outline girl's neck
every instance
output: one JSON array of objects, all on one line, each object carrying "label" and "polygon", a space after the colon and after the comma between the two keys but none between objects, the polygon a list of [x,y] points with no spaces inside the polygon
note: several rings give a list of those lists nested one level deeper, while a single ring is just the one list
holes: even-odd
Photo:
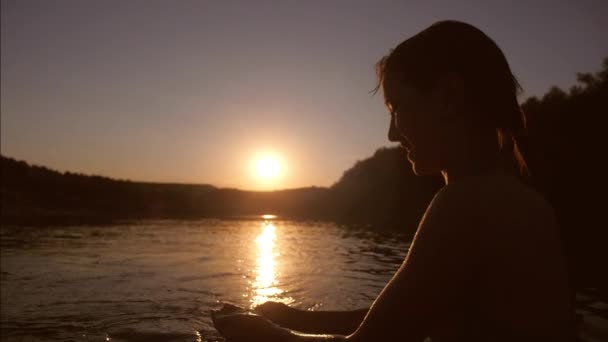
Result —
[{"label": "girl's neck", "polygon": [[462,158],[456,163],[441,171],[443,177],[446,185],[486,176],[500,174],[504,173],[503,166],[500,153],[495,151],[483,154],[471,155],[467,158]]}]

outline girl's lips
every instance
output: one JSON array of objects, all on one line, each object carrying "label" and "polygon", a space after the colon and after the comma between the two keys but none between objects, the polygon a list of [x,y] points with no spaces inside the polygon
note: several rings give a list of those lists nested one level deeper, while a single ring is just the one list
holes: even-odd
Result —
[{"label": "girl's lips", "polygon": [[410,148],[412,147],[404,143],[401,143],[401,147],[407,151],[408,153],[414,149]]}]

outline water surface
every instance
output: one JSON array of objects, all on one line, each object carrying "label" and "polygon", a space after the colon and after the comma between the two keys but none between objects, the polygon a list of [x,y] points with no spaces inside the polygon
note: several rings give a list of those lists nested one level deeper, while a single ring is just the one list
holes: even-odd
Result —
[{"label": "water surface", "polygon": [[343,227],[334,224],[288,221],[270,217],[256,219],[183,221],[152,221],[104,226],[49,227],[43,228],[1,227],[1,336],[3,341],[62,341],[73,340],[96,341],[197,341],[216,340],[218,336],[210,322],[209,311],[225,300],[248,308],[268,300],[280,301],[299,308],[313,310],[347,310],[369,306],[405,257],[408,245],[404,236],[396,233],[380,233]]}]

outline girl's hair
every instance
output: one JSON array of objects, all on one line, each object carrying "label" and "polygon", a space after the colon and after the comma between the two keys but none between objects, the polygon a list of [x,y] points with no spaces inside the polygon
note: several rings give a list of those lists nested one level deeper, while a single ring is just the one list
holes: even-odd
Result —
[{"label": "girl's hair", "polygon": [[495,42],[480,30],[469,24],[456,21],[440,21],[401,43],[376,64],[378,83],[373,92],[377,92],[381,87],[385,90],[387,77],[424,91],[429,91],[442,76],[452,72],[456,73],[462,78],[464,86],[464,100],[474,120],[497,131],[497,141],[501,151],[509,153],[522,175],[529,173],[527,165],[519,149],[518,140],[525,133],[526,125],[526,118],[517,101],[517,96],[522,88],[512,73],[504,55]]}]

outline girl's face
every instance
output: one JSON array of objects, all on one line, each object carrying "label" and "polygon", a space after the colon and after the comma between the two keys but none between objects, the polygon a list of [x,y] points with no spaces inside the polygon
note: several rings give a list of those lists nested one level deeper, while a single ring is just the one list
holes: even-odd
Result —
[{"label": "girl's face", "polygon": [[456,155],[455,144],[459,138],[455,136],[456,127],[450,123],[449,115],[453,112],[447,102],[447,97],[440,95],[446,92],[438,86],[432,91],[427,94],[397,81],[385,80],[384,93],[387,105],[391,115],[391,120],[388,137],[391,142],[399,142],[404,149],[416,175],[427,175],[436,174],[445,169],[450,159]]}]

